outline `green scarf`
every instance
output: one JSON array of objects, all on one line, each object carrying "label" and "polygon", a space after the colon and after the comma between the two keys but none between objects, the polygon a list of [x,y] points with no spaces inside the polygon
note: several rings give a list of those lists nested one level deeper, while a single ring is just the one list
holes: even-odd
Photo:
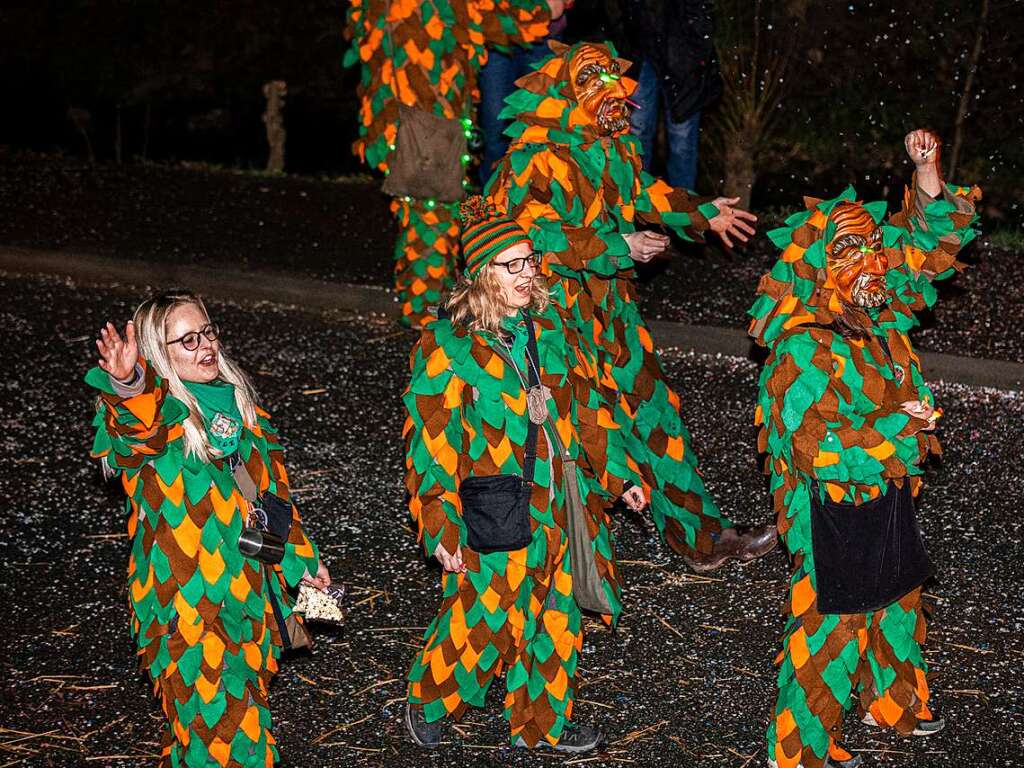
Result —
[{"label": "green scarf", "polygon": [[235,399],[235,385],[219,380],[208,383],[184,382],[185,387],[196,399],[200,407],[209,440],[212,446],[219,454],[220,458],[227,457],[237,451],[243,423],[242,417]]}]

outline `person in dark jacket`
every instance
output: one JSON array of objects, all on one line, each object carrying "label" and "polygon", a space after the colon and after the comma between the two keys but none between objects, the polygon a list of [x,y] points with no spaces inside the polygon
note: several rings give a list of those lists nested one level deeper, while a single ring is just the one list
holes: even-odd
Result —
[{"label": "person in dark jacket", "polygon": [[712,3],[708,0],[603,0],[604,32],[624,58],[636,62],[630,74],[639,84],[632,97],[637,105],[631,116],[631,129],[642,145],[644,170],[650,172],[659,118],[664,113],[668,146],[666,178],[670,185],[693,190],[696,183],[700,123],[702,110],[721,96],[722,85],[713,43]]}]

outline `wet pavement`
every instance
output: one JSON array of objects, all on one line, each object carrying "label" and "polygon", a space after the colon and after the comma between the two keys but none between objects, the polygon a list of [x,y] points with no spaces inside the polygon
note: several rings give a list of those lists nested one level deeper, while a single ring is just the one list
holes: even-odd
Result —
[{"label": "wet pavement", "polygon": [[[213,303],[227,346],[251,374],[286,441],[292,485],[308,527],[351,596],[347,625],[340,631],[319,631],[314,653],[285,660],[272,692],[272,707],[285,766],[542,766],[554,763],[653,766],[764,766],[763,733],[772,697],[773,668],[787,568],[781,552],[745,566],[731,566],[706,578],[695,577],[633,516],[616,514],[619,551],[626,583],[626,612],[616,632],[588,623],[576,719],[599,723],[610,743],[602,754],[582,760],[517,752],[506,746],[499,684],[492,689],[488,710],[468,714],[452,743],[437,753],[423,753],[405,740],[400,720],[404,672],[438,601],[438,571],[422,562],[403,504],[400,394],[413,335],[387,323],[346,316],[311,315],[290,308]],[[81,377],[92,362],[92,334],[108,317],[123,323],[137,300],[138,292],[80,287],[54,279],[0,277],[5,332],[0,338],[6,373],[0,399],[6,472],[0,473],[0,496],[5,502],[0,581],[8,606],[0,619],[4,650],[0,666],[0,766],[127,766],[152,764],[162,726],[159,711],[135,665],[123,583],[128,548],[120,488],[105,484],[87,457],[92,403]],[[927,740],[904,740],[848,722],[848,742],[877,766],[1014,766],[1024,748],[1024,661],[1020,497],[1024,471],[1019,460],[1024,402],[1020,394],[951,386],[938,387],[945,457],[930,473],[919,515],[939,576],[928,588],[936,603],[927,647],[937,705],[949,724],[944,732]],[[710,487],[737,522],[756,523],[770,514],[750,421],[758,368],[746,359],[677,354],[665,354],[670,379],[679,389]]]},{"label": "wet pavement", "polygon": [[[152,165],[95,166],[55,157],[0,153],[0,244],[178,263],[278,271],[325,280],[389,286],[395,227],[378,184],[369,179],[328,180]],[[971,265],[965,274],[942,284],[939,302],[917,337],[920,349],[966,356],[1024,362],[1024,338],[1017,319],[1024,314],[1024,260],[1019,252],[994,247],[983,237],[963,255]],[[768,271],[779,254],[763,234],[778,223],[779,215],[766,215],[761,222],[759,236],[746,248],[728,253],[718,247],[685,246],[669,260],[644,269],[641,302],[647,317],[743,329],[760,275]],[[829,190],[794,189],[791,199],[773,201],[781,211],[793,212],[804,194],[825,195]],[[989,232],[995,225],[983,222]]]}]

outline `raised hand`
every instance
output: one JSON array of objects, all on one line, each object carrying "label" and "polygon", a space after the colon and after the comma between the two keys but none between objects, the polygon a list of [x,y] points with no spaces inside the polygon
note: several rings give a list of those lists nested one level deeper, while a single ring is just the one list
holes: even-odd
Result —
[{"label": "raised hand", "polygon": [[631,258],[635,261],[643,263],[651,261],[654,257],[659,256],[667,250],[670,241],[667,235],[646,231],[623,234],[629,248]]},{"label": "raised hand", "polygon": [[733,247],[733,237],[740,242],[747,242],[755,232],[753,225],[757,220],[756,216],[747,211],[733,207],[739,201],[738,197],[729,198],[719,197],[711,202],[719,209],[719,214],[710,220],[709,226],[721,239],[728,249]]},{"label": "raised hand", "polygon": [[910,158],[918,168],[929,165],[938,165],[941,151],[942,142],[936,134],[926,129],[916,129],[905,136],[905,145],[907,153]]},{"label": "raised hand", "polygon": [[564,0],[547,0],[547,4],[549,8],[552,21],[556,20],[563,15],[567,4]]},{"label": "raised hand", "polygon": [[109,322],[99,331],[100,338],[96,340],[97,348],[101,357],[98,361],[98,366],[114,378],[123,382],[131,379],[138,360],[138,349],[133,322],[128,321],[123,340],[114,325]]}]

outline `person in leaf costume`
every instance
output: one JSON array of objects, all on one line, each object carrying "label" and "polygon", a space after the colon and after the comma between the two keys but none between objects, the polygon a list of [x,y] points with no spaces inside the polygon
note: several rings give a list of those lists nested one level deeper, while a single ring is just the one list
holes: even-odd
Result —
[{"label": "person in leaf costume", "polygon": [[[368,167],[387,173],[398,134],[398,103],[416,107],[441,117],[462,120],[468,133],[478,96],[475,80],[487,57],[487,45],[505,48],[538,40],[547,35],[549,18],[562,14],[563,0],[352,0],[348,6],[345,36],[352,43],[343,60],[347,67],[358,63],[362,71],[357,93],[361,102],[359,136],[352,149]],[[417,327],[429,318],[428,308],[437,305],[443,293],[454,285],[459,248],[458,204],[396,196],[390,206],[400,228],[395,250],[395,284],[405,323]]]},{"label": "person in leaf costume", "polygon": [[[882,602],[880,609],[849,613],[825,611],[827,577],[843,561],[878,557],[885,548],[900,546],[885,529],[871,531],[838,554],[831,552],[815,511],[831,504],[846,516],[844,524],[855,525],[894,494],[904,494],[917,541],[912,502],[922,486],[922,461],[940,448],[933,432],[938,413],[908,333],[918,324],[915,313],[931,307],[937,298],[933,281],[947,278],[963,268],[956,254],[975,237],[977,189],[942,183],[938,166],[939,142],[934,134],[920,129],[906,136],[906,148],[917,169],[900,211],[885,220],[885,202],[860,203],[852,186],[832,200],[806,199],[807,210],[792,216],[768,235],[783,252],[771,272],[762,277],[752,310],[751,336],[770,351],[761,376],[756,415],[779,531],[793,559],[778,680],[778,696],[767,739],[770,763],[781,768],[861,765],[861,756],[853,757],[841,745],[843,716],[856,698],[859,715],[867,723],[921,736],[938,731],[944,723],[931,715],[922,646],[926,632],[919,584]],[[875,572],[865,568],[857,577],[862,587]],[[879,536],[882,544],[864,544]]]},{"label": "person in leaf costume", "polygon": [[552,56],[519,81],[501,116],[515,120],[507,131],[513,142],[488,183],[487,193],[510,212],[530,236],[535,248],[545,253],[544,270],[563,321],[580,335],[582,353],[594,361],[601,383],[622,394],[614,415],[622,428],[635,431],[642,449],[636,458],[656,527],[696,571],[714,570],[731,558],[753,559],[775,547],[775,531],[770,525],[739,535],[705,489],[687,429],[680,415],[680,398],[667,384],[652,337],[637,307],[634,261],[647,261],[666,249],[668,236],[636,230],[639,223],[666,227],[687,240],[699,240],[711,228],[730,246],[733,237],[746,241],[754,216],[731,207],[737,199],[697,197],[643,172],[637,141],[630,134],[628,97],[637,83],[623,76],[629,65],[609,46],[582,42],[571,47],[551,41]]},{"label": "person in leaf costume", "polygon": [[[548,304],[545,282],[536,272],[540,259],[519,226],[477,197],[464,203],[466,272],[438,318],[427,325],[411,354],[411,382],[403,397],[408,415],[405,426],[408,503],[427,557],[435,556],[444,567],[442,604],[409,671],[406,726],[416,744],[433,748],[440,743],[444,717],[460,718],[469,706],[481,707],[493,679],[506,670],[505,712],[514,745],[582,752],[595,748],[603,738],[595,728],[571,723],[578,659],[582,643],[582,617],[574,595],[574,566],[569,557],[567,523],[570,483],[579,488],[598,579],[608,606],[607,622],[614,622],[621,612],[619,574],[605,508],[609,498],[621,494],[634,509],[645,502],[619,442],[621,435],[604,407],[607,397],[591,390],[593,375],[575,355],[575,335]],[[496,552],[483,545],[480,524],[466,513],[465,491],[472,483],[514,474],[520,482],[531,473],[526,463],[531,431],[536,434],[525,546]],[[579,462],[574,477],[568,476],[543,414],[553,420],[566,451]],[[531,367],[539,379],[540,416],[526,386]],[[590,453],[607,453],[602,477],[589,470]],[[533,333],[537,351],[530,352]]]},{"label": "person in leaf costume", "polygon": [[[281,445],[266,413],[255,405],[254,393],[244,373],[220,349],[216,330],[198,296],[173,292],[144,301],[122,335],[110,322],[99,332],[99,365],[88,372],[85,381],[99,392],[92,456],[101,460],[106,471],[119,476],[126,494],[131,551],[128,568],[128,597],[140,665],[149,675],[167,720],[159,765],[172,768],[272,766],[278,759],[268,704],[268,690],[282,650],[282,625],[300,618],[292,613],[287,590],[303,582],[325,589],[331,580],[291,501]],[[255,495],[264,504],[271,495],[290,509],[291,524],[280,565],[266,566],[241,554],[237,540],[254,507],[247,497]]]}]

